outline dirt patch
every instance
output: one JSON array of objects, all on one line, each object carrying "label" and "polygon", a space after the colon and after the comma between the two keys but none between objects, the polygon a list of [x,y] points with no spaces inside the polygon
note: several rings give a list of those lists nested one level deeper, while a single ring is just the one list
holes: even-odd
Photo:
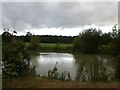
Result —
[{"label": "dirt patch", "polygon": [[10,88],[118,88],[118,82],[89,82],[91,81],[87,82],[83,82],[71,81],[64,82],[59,80],[55,80],[41,77],[35,77],[37,78],[33,77],[22,77],[20,78],[14,78],[10,80],[9,85]]}]

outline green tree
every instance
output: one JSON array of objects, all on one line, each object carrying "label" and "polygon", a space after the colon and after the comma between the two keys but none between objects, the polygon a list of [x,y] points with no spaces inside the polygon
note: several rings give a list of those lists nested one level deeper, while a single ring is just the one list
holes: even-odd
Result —
[{"label": "green tree", "polygon": [[38,36],[32,35],[34,36],[31,36],[30,44],[29,45],[28,49],[33,50],[39,50],[40,46],[39,43],[40,45],[40,40]]},{"label": "green tree", "polygon": [[30,42],[31,36],[32,38],[32,33],[31,32],[27,32],[25,37],[25,41],[28,42]]},{"label": "green tree", "polygon": [[119,68],[120,62],[120,28],[117,29],[117,28],[116,24],[113,29],[112,35],[113,33],[113,39],[111,43],[111,50],[112,54],[116,59],[116,75],[115,75],[119,80],[120,72],[120,66]]},{"label": "green tree", "polygon": [[99,52],[101,53],[105,53],[110,54],[111,50],[110,52],[111,49],[110,46],[111,48],[111,43],[112,39],[111,34],[112,36],[111,32],[107,32],[109,33],[103,33],[101,37],[101,45],[99,47]]},{"label": "green tree", "polygon": [[2,44],[4,45],[5,44],[9,44],[10,42],[10,40],[12,35],[13,34],[9,33],[9,28],[8,30],[4,29],[4,31],[2,35]]},{"label": "green tree", "polygon": [[102,33],[99,29],[97,32],[96,28],[94,29],[90,28],[92,29],[88,29],[84,32],[80,33],[79,37],[77,37],[74,43],[73,50],[76,52],[91,53],[96,53],[98,50],[98,46],[101,45],[101,35]]},{"label": "green tree", "polygon": [[2,46],[2,55],[3,69],[2,67],[3,71],[3,77],[7,77],[18,76],[22,76],[28,74],[30,70],[30,58],[25,46],[23,43],[23,42],[18,41],[16,36],[12,36],[9,44],[6,44]]},{"label": "green tree", "polygon": [[112,35],[113,37],[113,39],[111,43],[112,45],[111,49],[112,55],[116,57],[120,55],[120,29],[117,29],[117,28],[116,24],[113,29]]},{"label": "green tree", "polygon": [[27,32],[26,36],[32,36],[32,33],[31,32]]}]

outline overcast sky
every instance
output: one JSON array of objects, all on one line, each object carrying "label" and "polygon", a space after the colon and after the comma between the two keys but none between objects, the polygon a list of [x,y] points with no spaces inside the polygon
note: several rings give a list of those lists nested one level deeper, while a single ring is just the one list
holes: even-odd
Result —
[{"label": "overcast sky", "polygon": [[24,35],[29,31],[35,34],[40,35],[59,35],[74,36],[79,34],[79,32],[80,32],[86,28],[94,27],[103,30],[103,32],[107,32],[111,31],[112,27],[116,24],[118,23],[118,3],[116,2],[3,2],[2,5],[2,27],[9,28],[12,32],[14,28],[18,33],[18,35]]}]

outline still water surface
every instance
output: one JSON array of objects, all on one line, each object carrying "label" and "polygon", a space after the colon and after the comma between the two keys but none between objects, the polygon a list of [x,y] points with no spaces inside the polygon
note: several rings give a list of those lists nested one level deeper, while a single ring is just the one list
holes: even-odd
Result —
[{"label": "still water surface", "polygon": [[98,72],[98,73],[102,72],[109,76],[109,80],[112,76],[114,76],[115,69],[114,68],[115,64],[114,66],[113,58],[109,56],[95,55],[88,55],[80,54],[74,55],[70,53],[59,53],[51,52],[53,53],[49,52],[51,53],[40,53],[40,55],[36,56],[31,58],[31,61],[32,65],[36,65],[37,66],[36,70],[37,74],[39,74],[43,76],[47,76],[48,70],[53,69],[56,63],[57,62],[58,62],[57,67],[59,73],[66,72],[64,71],[70,72],[72,80],[73,79],[78,75],[81,75],[79,74],[78,74],[80,66],[83,70],[84,71],[80,72],[84,74],[84,77],[89,78],[90,75],[92,75],[91,73],[92,71],[93,75],[97,67],[99,69]]}]

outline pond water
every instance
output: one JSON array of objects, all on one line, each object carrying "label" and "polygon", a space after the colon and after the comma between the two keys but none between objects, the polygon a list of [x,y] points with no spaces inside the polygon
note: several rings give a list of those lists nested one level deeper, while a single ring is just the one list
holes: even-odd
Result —
[{"label": "pond water", "polygon": [[74,79],[84,80],[95,79],[99,77],[101,79],[106,79],[107,76],[107,79],[112,79],[114,76],[115,71],[115,67],[114,58],[110,56],[102,55],[93,55],[77,54],[74,55],[70,53],[57,53],[53,52],[47,53],[42,53],[42,52],[37,56],[35,56],[31,58],[31,61],[32,65],[36,65],[37,66],[36,69],[36,73],[41,75],[43,76],[47,76],[48,72],[48,71],[53,69],[56,63],[57,62],[58,62],[57,67],[58,73],[62,73],[66,71],[66,72],[70,72],[71,78]]}]

